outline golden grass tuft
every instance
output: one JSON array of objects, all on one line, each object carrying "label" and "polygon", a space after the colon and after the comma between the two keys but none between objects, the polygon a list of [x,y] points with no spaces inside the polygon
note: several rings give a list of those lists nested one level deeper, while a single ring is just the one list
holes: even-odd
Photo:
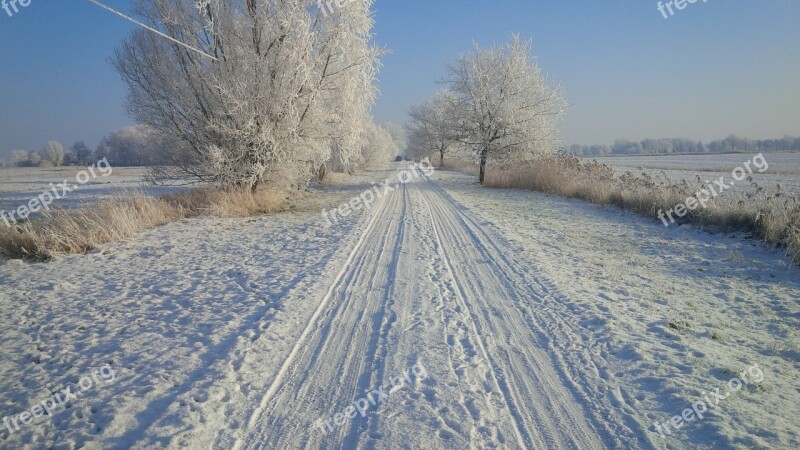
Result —
[{"label": "golden grass tuft", "polygon": [[134,236],[146,230],[179,220],[202,215],[212,215],[222,217],[244,217],[264,213],[273,213],[281,210],[286,199],[282,192],[270,189],[261,189],[254,193],[247,189],[214,190],[210,189],[199,189],[189,192],[159,197],[149,197],[140,193],[114,197],[94,205],[72,210],[55,209],[43,212],[37,217],[10,227],[0,226],[0,253],[11,259],[28,258],[43,261],[49,260],[58,255],[86,253],[105,243],[120,241]]},{"label": "golden grass tuft", "polygon": [[[663,173],[654,176],[647,173],[637,175],[630,172],[620,176],[616,175],[612,167],[594,161],[588,162],[572,156],[553,155],[541,157],[527,165],[505,168],[490,168],[487,172],[485,183],[487,187],[525,189],[582,200],[597,204],[610,204],[651,217],[657,218],[660,211],[667,211],[693,197],[704,185],[699,178],[691,183],[684,180],[676,184]],[[695,209],[681,218],[679,223],[691,223],[719,228],[725,231],[743,231],[751,233],[754,237],[783,248],[794,261],[800,263],[800,199],[796,195],[783,192],[780,186],[770,192],[750,179],[750,188],[745,192],[726,192],[707,203],[707,207]]]},{"label": "golden grass tuft", "polygon": [[431,159],[438,169],[463,173],[473,175],[478,175],[479,171],[479,167],[473,162],[455,158],[445,158],[444,165],[440,167],[438,162],[438,158]]}]

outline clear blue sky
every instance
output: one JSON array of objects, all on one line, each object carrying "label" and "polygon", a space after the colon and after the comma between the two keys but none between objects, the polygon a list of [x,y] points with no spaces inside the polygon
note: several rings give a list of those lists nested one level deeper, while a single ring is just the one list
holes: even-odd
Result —
[{"label": "clear blue sky", "polygon": [[[409,105],[423,101],[441,87],[435,81],[443,76],[443,64],[471,47],[473,40],[484,46],[507,41],[512,32],[534,39],[534,51],[542,68],[563,86],[571,104],[561,133],[566,144],[611,143],[615,138],[676,137],[710,140],[732,133],[758,138],[800,135],[800,1],[700,0],[665,20],[652,0],[500,0],[378,0],[376,4],[376,42],[392,49],[381,75],[381,97],[373,112],[379,121],[403,122]],[[70,144],[83,139],[93,148],[104,134],[133,122],[124,112],[125,87],[107,61],[115,47],[133,26],[84,0],[31,0],[31,4],[10,18],[0,9],[0,156],[15,148],[40,149],[49,138]],[[109,5],[129,11],[129,0],[108,0]]]}]

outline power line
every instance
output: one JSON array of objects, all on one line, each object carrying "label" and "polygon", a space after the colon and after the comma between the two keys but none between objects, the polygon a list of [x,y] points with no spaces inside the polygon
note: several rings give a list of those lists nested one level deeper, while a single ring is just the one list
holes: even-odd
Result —
[{"label": "power line", "polygon": [[88,0],[91,2],[133,23],[142,27],[167,39],[175,43],[211,59],[215,61],[220,61],[215,57],[210,55],[196,48],[182,42],[143,23],[134,19],[131,17],[104,4],[96,0]]}]

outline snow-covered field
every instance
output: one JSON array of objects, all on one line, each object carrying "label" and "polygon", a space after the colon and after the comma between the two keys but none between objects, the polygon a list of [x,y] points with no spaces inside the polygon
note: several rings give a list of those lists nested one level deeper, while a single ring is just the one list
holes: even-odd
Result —
[{"label": "snow-covered field", "polygon": [[[105,171],[94,169],[93,173],[86,170],[86,168],[70,166],[53,168],[14,168],[0,169],[0,211],[9,211],[14,210],[45,192],[55,188],[58,195],[64,197],[54,201],[50,207],[70,208],[91,203],[116,195],[124,195],[132,190],[140,191],[153,195],[160,195],[172,192],[179,188],[152,186],[144,181],[146,168],[111,168]],[[65,183],[74,190],[66,192],[60,186]],[[80,172],[88,174],[77,177]]]},{"label": "snow-covered field", "polygon": [[[746,153],[687,155],[624,156],[602,157],[585,157],[586,159],[593,160],[610,165],[620,173],[630,171],[634,173],[646,172],[651,174],[663,172],[676,183],[681,180],[694,181],[698,175],[703,180],[708,180],[716,175],[730,177],[732,170],[743,165],[746,161],[750,161],[758,152]],[[787,191],[800,194],[800,152],[789,152],[783,153],[763,153],[765,159],[769,165],[769,169],[763,173],[754,172],[753,177],[761,186],[772,189],[779,184]]]},{"label": "snow-covered field", "polygon": [[[664,228],[660,223],[617,210],[530,192],[482,189],[471,176],[441,171],[388,192],[369,209],[329,227],[319,212],[355,197],[405,164],[396,164],[387,170],[367,172],[324,191],[287,213],[246,219],[199,218],[174,223],[84,256],[72,256],[41,264],[0,260],[0,379],[0,415],[17,421],[0,429],[0,448],[636,448],[800,448],[800,270],[778,252],[738,236],[711,235],[688,227]],[[65,387],[76,385],[77,398],[24,426],[20,416]],[[688,418],[662,438],[654,427],[682,414]],[[715,404],[715,389],[724,395],[746,369],[747,385]],[[696,403],[708,396],[713,407],[704,412]],[[703,418],[684,412],[694,404]]]}]

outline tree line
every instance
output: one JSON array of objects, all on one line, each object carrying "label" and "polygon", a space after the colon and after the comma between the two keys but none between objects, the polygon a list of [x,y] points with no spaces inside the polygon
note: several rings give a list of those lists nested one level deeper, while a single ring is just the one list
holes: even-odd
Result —
[{"label": "tree line", "polygon": [[163,163],[164,143],[157,133],[145,126],[134,126],[124,127],[111,133],[103,138],[97,147],[93,150],[83,141],[76,142],[70,148],[65,148],[63,144],[54,140],[48,142],[40,151],[12,150],[9,165],[15,167],[53,167],[69,165],[87,166],[101,159],[106,158],[112,166],[122,167],[129,166],[151,166]]},{"label": "tree line", "polygon": [[582,156],[623,155],[644,155],[667,154],[696,153],[768,152],[781,151],[800,151],[800,137],[785,136],[779,139],[771,139],[755,140],[731,135],[725,138],[706,143],[683,138],[665,139],[646,139],[636,142],[618,138],[612,145],[573,145],[563,150],[567,153]]}]

